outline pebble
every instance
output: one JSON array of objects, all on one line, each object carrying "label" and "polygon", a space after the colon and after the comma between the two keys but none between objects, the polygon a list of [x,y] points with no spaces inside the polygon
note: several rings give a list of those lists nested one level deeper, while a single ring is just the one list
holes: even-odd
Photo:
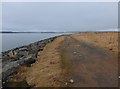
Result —
[{"label": "pebble", "polygon": [[72,52],[76,54],[78,52]]},{"label": "pebble", "polygon": [[50,62],[50,64],[55,64],[55,62]]},{"label": "pebble", "polygon": [[74,83],[74,80],[70,79],[70,83]]},{"label": "pebble", "polygon": [[5,82],[2,83],[5,84]]},{"label": "pebble", "polygon": [[117,77],[120,79],[120,76]]},{"label": "pebble", "polygon": [[38,61],[35,62],[38,64]]},{"label": "pebble", "polygon": [[68,85],[67,81],[65,84],[66,85]]}]

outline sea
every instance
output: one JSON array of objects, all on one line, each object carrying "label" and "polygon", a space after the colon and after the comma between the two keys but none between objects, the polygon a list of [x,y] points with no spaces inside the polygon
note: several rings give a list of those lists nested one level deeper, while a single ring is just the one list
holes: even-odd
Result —
[{"label": "sea", "polygon": [[31,43],[32,43],[42,40],[52,37],[61,35],[64,33],[0,33],[0,36],[2,44],[0,44],[0,47],[3,47],[1,48],[1,52],[2,52],[13,49],[17,47],[18,47],[30,44]]}]

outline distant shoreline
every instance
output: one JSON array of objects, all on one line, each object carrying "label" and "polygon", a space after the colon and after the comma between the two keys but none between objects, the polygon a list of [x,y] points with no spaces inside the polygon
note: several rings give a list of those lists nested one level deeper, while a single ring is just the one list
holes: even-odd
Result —
[{"label": "distant shoreline", "polygon": [[65,32],[0,32],[1,33],[67,33]]},{"label": "distant shoreline", "polygon": [[78,31],[74,31],[64,32],[20,32],[8,31],[0,31],[0,33],[85,33],[96,32],[94,33],[99,32],[119,32],[119,30],[117,31],[80,31],[82,32]]}]

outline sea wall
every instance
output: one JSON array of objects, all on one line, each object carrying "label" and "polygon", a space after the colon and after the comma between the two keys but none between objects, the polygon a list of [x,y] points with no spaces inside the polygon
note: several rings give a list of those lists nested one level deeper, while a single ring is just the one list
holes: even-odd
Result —
[{"label": "sea wall", "polygon": [[37,60],[37,53],[40,51],[42,51],[46,44],[51,42],[58,36],[54,37],[43,40],[33,43],[31,43],[31,44],[19,47],[18,47],[14,49],[3,52],[2,53],[0,60],[2,60],[2,72],[0,73],[2,76],[2,81],[5,81],[9,76],[15,72],[17,67],[24,65],[29,66],[31,66],[31,64],[36,62]]}]

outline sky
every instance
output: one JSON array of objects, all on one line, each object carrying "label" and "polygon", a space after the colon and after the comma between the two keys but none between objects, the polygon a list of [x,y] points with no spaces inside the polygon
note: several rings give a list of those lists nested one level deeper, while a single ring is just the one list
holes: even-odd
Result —
[{"label": "sky", "polygon": [[118,4],[118,9],[119,7],[118,12],[118,27],[120,31],[120,1]]},{"label": "sky", "polygon": [[53,2],[5,2],[3,3],[2,4],[2,22],[3,32],[4,30],[21,31],[59,31],[57,32],[64,31],[88,31],[107,30],[113,30],[117,28],[118,26],[118,3],[116,2],[55,2],[57,3]]},{"label": "sky", "polygon": [[119,2],[119,0],[1,0],[1,2]]}]

